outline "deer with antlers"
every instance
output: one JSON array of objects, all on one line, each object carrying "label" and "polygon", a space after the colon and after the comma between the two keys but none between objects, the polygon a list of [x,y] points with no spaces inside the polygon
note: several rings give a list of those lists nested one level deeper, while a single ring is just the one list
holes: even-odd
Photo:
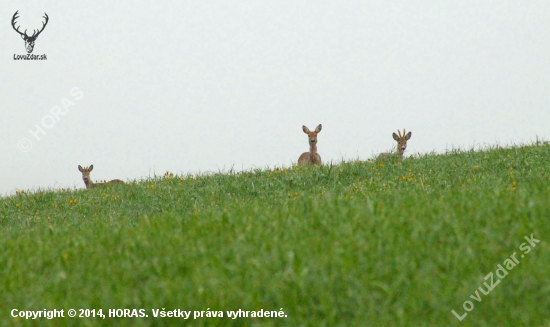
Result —
[{"label": "deer with antlers", "polygon": [[413,132],[408,132],[407,134],[404,128],[403,133],[402,135],[398,129],[398,134],[394,133],[392,135],[394,140],[397,141],[397,151],[392,153],[385,152],[380,154],[378,157],[378,159],[389,157],[393,155],[394,156],[399,158],[403,158],[404,152],[406,149],[407,145],[407,141],[411,138]]},{"label": "deer with antlers", "polygon": [[118,179],[112,180],[108,182],[102,183],[95,183],[91,180],[90,175],[90,173],[93,169],[93,165],[90,165],[90,167],[81,167],[79,164],[78,168],[79,170],[82,174],[82,178],[85,184],[87,189],[106,186],[114,184],[124,184],[124,182],[123,181]]},{"label": "deer with antlers", "polygon": [[320,155],[317,152],[317,134],[322,130],[322,126],[320,123],[313,132],[308,129],[304,124],[303,128],[303,132],[308,135],[308,142],[310,146],[309,152],[305,152],[301,154],[298,160],[298,165],[302,166],[303,165],[321,165],[322,163]]},{"label": "deer with antlers", "polygon": [[26,35],[27,29],[23,32],[19,31],[20,26],[16,27],[16,19],[20,18],[16,15],[18,15],[18,11],[16,11],[12,18],[11,24],[14,30],[21,35],[22,39],[25,41],[25,45],[27,53],[32,53],[36,39],[44,29],[47,24],[49,20],[49,18],[47,14],[45,12],[43,18],[45,18],[45,22],[43,22],[43,27],[39,30],[33,30],[33,34],[30,36]]}]

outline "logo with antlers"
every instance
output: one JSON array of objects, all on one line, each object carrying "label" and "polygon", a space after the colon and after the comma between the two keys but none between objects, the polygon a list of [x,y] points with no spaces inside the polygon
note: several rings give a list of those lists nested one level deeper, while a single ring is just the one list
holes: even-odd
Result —
[{"label": "logo with antlers", "polygon": [[20,32],[19,29],[20,26],[16,27],[16,20],[20,17],[16,15],[18,15],[18,11],[16,11],[16,12],[13,16],[11,23],[13,28],[17,33],[21,35],[22,38],[25,42],[26,51],[30,54],[33,51],[35,42],[37,38],[44,29],[48,22],[49,18],[47,14],[45,12],[43,18],[45,18],[45,22],[43,22],[43,27],[39,30],[33,30],[33,34],[30,36],[27,35],[27,31],[25,28],[25,32]]}]

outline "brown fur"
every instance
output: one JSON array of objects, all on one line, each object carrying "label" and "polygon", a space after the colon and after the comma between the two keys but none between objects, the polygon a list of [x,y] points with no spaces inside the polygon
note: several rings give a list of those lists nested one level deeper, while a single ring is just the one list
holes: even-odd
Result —
[{"label": "brown fur", "polygon": [[89,167],[84,167],[84,168],[79,165],[78,168],[79,170],[82,174],[82,178],[85,184],[87,189],[106,186],[112,184],[124,184],[124,182],[123,181],[118,179],[112,180],[108,182],[102,183],[95,183],[91,180],[90,175],[90,173],[93,169],[93,164]]},{"label": "brown fur", "polygon": [[317,152],[317,134],[322,130],[322,126],[320,123],[312,133],[304,124],[303,130],[308,136],[308,142],[310,146],[309,152],[305,152],[301,154],[298,160],[298,165],[321,165],[322,163],[320,155]]},{"label": "brown fur", "polygon": [[407,141],[411,138],[412,134],[412,132],[406,133],[405,129],[404,128],[403,133],[403,134],[398,130],[399,135],[395,133],[392,134],[394,140],[398,143],[396,152],[392,153],[385,152],[380,154],[377,159],[385,158],[393,155],[394,156],[401,158],[403,158],[404,152],[406,149],[407,145]]}]

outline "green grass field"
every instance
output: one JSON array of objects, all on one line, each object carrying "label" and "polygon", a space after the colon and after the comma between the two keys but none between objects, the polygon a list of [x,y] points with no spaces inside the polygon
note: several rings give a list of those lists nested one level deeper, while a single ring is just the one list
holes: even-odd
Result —
[{"label": "green grass field", "polygon": [[[24,192],[0,199],[0,322],[7,326],[92,326],[97,325],[146,326],[550,326],[550,146],[547,142],[532,145],[474,151],[454,151],[444,155],[428,155],[402,160],[346,162],[342,164],[196,176],[165,176],[103,189]],[[12,309],[25,310],[64,309],[65,318],[29,320],[11,317]],[[281,311],[281,307],[287,317],[227,318],[227,311]],[[108,318],[108,309],[143,309],[148,318]],[[101,309],[106,318],[67,318],[69,309]],[[153,310],[191,310],[189,319],[153,317]],[[501,279],[496,275],[499,264],[505,267],[513,253],[519,262]],[[519,248],[531,234],[540,241],[527,253]],[[487,289],[484,278],[493,272],[493,290],[485,296],[477,288]],[[461,322],[451,311],[468,314]],[[204,311],[203,317],[194,318],[194,311]],[[223,318],[209,316],[222,311]]]}]

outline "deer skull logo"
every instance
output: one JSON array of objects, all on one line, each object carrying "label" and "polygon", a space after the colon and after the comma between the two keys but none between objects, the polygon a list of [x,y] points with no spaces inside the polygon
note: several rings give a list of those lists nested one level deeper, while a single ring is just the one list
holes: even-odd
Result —
[{"label": "deer skull logo", "polygon": [[35,41],[40,34],[44,29],[48,22],[49,18],[47,14],[45,12],[43,18],[45,18],[45,22],[43,22],[43,27],[39,30],[33,30],[33,34],[29,37],[26,33],[27,29],[23,32],[19,32],[19,27],[21,26],[15,27],[16,21],[19,17],[18,15],[18,11],[16,11],[16,12],[13,16],[11,23],[14,30],[21,35],[22,39],[25,41],[25,45],[27,53],[32,53],[34,47]]}]

